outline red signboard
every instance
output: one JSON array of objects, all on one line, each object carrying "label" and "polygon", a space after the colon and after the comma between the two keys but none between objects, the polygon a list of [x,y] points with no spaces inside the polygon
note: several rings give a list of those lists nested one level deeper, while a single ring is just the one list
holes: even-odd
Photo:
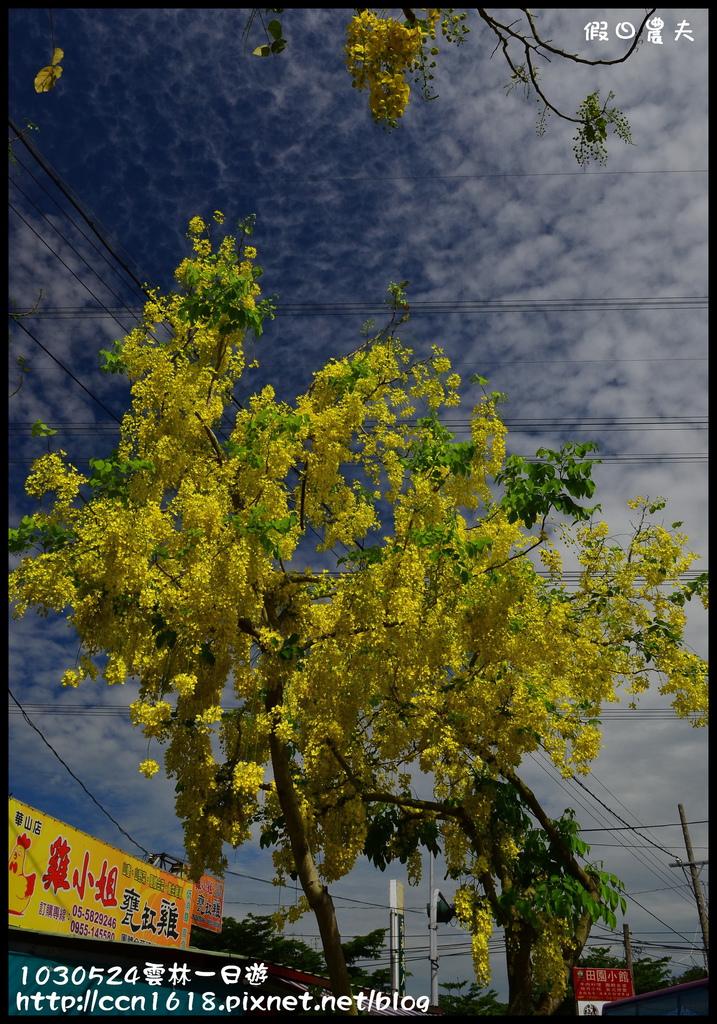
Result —
[{"label": "red signboard", "polygon": [[224,882],[204,873],[198,883],[194,883],[191,911],[191,925],[221,934],[222,922]]},{"label": "red signboard", "polygon": [[581,967],[573,969],[573,980],[576,1001],[612,1001],[632,997],[634,993],[631,971],[625,968],[602,968]]}]

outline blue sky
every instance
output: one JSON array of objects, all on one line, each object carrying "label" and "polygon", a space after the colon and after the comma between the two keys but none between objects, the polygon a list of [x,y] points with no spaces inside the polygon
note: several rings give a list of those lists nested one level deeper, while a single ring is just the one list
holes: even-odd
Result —
[{"label": "blue sky", "polygon": [[[637,494],[668,497],[667,523],[680,519],[706,569],[706,109],[707,9],[661,9],[663,44],[644,44],[625,65],[589,70],[555,59],[540,79],[558,106],[573,112],[588,92],[613,90],[632,127],[634,147],[614,139],[607,164],[581,171],[573,158],[571,125],[550,116],[545,137],[535,137],[536,102],[504,90],[510,72],[478,18],[460,49],[441,43],[433,103],[412,99],[399,131],[385,133],[371,121],[365,96],[352,89],[343,61],[345,10],[287,11],[281,18],[290,47],[275,60],[250,55],[263,40],[256,26],[246,49],[241,38],[248,11],[216,9],[70,9],[53,11],[55,44],[64,50],[63,76],[52,93],[35,94],[33,76],[51,57],[50,18],[43,8],[10,11],[10,116],[18,126],[33,120],[32,142],[138,280],[170,289],[174,269],[187,252],[187,221],[220,208],[230,224],[254,212],[264,293],[279,295],[278,316],[255,346],[260,365],[246,388],[270,383],[289,400],[304,390],[322,361],[355,349],[364,320],[378,318],[389,282],[408,280],[415,351],[441,345],[466,379],[477,371],[508,396],[509,450],[526,455],[569,439],[598,441],[604,462],[594,471],[605,516],[616,535],[628,530],[627,500]],[[10,392],[18,386],[17,358],[30,366],[10,404],[10,522],[32,509],[21,482],[45,443],[29,435],[38,418],[58,430],[50,441],[80,466],[113,448],[128,393],[124,381],[100,374],[97,353],[132,326],[142,294],[27,148],[13,144],[19,166],[10,172],[10,295],[22,312],[42,299],[36,313],[10,329]],[[172,812],[172,785],[160,777],[148,782],[136,771],[147,745],[122,713],[134,696],[121,688],[61,692],[58,679],[77,654],[63,618],[29,616],[10,626],[10,678],[13,692],[51,745],[105,808],[147,849],[181,855],[183,838]],[[667,715],[665,699],[650,694],[632,715],[620,709],[605,714],[605,748],[587,785],[602,804],[537,758],[525,766],[525,777],[554,815],[571,805],[586,830],[620,826],[604,804],[631,825],[674,824],[681,801],[691,822],[706,820],[705,733]],[[673,825],[638,839],[630,832],[585,832],[595,856],[627,882],[632,941],[651,956],[673,955],[677,974],[695,961],[688,949],[700,942],[695,904],[681,871],[668,865],[684,853],[681,830]],[[127,843],[18,713],[10,715],[10,788],[15,797],[121,847]],[[589,59],[618,57],[615,25],[642,20],[639,9],[553,9],[538,12],[544,36]],[[387,926],[388,877],[364,865],[335,888],[341,929],[347,936]],[[239,916],[276,910],[279,891],[247,877],[270,879],[271,859],[257,844],[230,854],[226,912]],[[406,892],[413,995],[428,993],[425,883]],[[466,934],[441,926],[441,981],[471,978]],[[687,639],[706,656],[706,618],[691,608]],[[586,40],[585,24],[607,19],[609,41]],[[690,826],[697,857],[706,858],[706,824]],[[501,942],[496,937],[494,986],[505,995]],[[314,921],[305,917],[294,933],[315,935]],[[686,20],[693,38],[675,39],[676,27]],[[456,435],[468,426],[466,411],[455,414]],[[597,927],[590,944],[612,941]]]}]

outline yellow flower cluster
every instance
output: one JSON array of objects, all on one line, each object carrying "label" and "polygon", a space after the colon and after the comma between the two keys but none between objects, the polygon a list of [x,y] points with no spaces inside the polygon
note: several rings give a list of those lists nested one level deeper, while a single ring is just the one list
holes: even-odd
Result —
[{"label": "yellow flower cluster", "polygon": [[154,705],[146,703],[142,698],[130,704],[129,709],[133,724],[142,726],[144,733],[147,737],[153,737],[161,740],[167,737],[172,707],[168,702],[160,702]]},{"label": "yellow flower cluster", "polygon": [[567,990],[567,974],[563,957],[563,950],[570,941],[570,931],[565,921],[542,913],[540,917],[541,922],[534,946],[531,959],[532,963],[534,983],[537,990],[550,991],[559,999],[564,998]]},{"label": "yellow flower cluster", "polygon": [[346,64],[353,79],[352,86],[360,89],[369,88],[369,106],[374,120],[385,128],[394,129],[404,112],[410,97],[410,86],[406,80],[406,75],[415,74],[414,82],[421,83],[424,97],[428,100],[435,98],[430,85],[436,63],[427,57],[437,55],[439,51],[436,45],[427,50],[425,44],[436,37],[436,24],[440,18],[442,34],[448,41],[461,42],[469,30],[463,23],[467,16],[465,12],[457,15],[452,10],[420,9],[422,18],[405,11],[408,21],[401,23],[365,9],[357,13],[347,27]]},{"label": "yellow flower cluster", "polygon": [[406,108],[410,97],[410,87],[406,81],[406,74],[418,67],[424,38],[419,26],[407,27],[391,18],[379,18],[368,10],[363,10],[354,17],[347,27],[346,64],[353,79],[352,86],[360,90],[369,88],[369,104],[374,120],[378,123],[385,122],[390,127],[394,127]]},{"label": "yellow flower cluster", "polygon": [[195,675],[186,673],[180,673],[172,677],[171,683],[174,690],[184,697],[189,697],[194,693],[197,686],[197,679]]},{"label": "yellow flower cluster", "polygon": [[251,762],[241,761],[234,765],[232,787],[235,793],[248,799],[255,801],[260,787],[263,782],[264,774],[263,766]]},{"label": "yellow flower cluster", "polygon": [[454,903],[457,918],[471,933],[472,960],[477,982],[482,986],[490,983],[490,962],[488,945],[493,929],[493,918],[486,900],[480,897],[473,888],[463,885],[455,892]]},{"label": "yellow flower cluster", "polygon": [[62,460],[67,453],[61,451],[54,453],[49,453],[36,460],[26,481],[25,488],[28,494],[40,498],[48,492],[53,491],[57,496],[58,501],[62,503],[69,502],[76,498],[81,484],[86,482],[86,478],[78,474],[73,466],[66,466]]},{"label": "yellow flower cluster", "polygon": [[297,899],[295,904],[289,907],[280,907],[279,910],[271,915],[271,923],[273,928],[280,933],[284,931],[287,923],[294,923],[307,913],[310,908],[307,900],[303,895]]}]

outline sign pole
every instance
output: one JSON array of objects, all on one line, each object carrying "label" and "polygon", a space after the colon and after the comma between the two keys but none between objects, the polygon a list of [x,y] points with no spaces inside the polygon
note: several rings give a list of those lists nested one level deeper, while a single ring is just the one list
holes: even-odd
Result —
[{"label": "sign pole", "polygon": [[390,908],[390,948],[391,970],[391,991],[401,996],[405,995],[404,903],[403,890],[403,883],[391,879],[389,896]]}]

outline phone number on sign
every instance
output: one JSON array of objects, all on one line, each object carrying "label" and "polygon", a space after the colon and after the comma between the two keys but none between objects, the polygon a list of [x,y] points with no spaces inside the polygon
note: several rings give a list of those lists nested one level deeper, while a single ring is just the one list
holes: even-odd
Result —
[{"label": "phone number on sign", "polygon": [[114,929],[117,925],[117,918],[92,908],[85,908],[80,905],[73,905],[72,910],[72,916],[80,920],[86,921],[92,924],[97,924],[105,927]]},{"label": "phone number on sign", "polygon": [[80,905],[72,905],[72,919],[70,923],[70,932],[77,935],[100,939],[114,940],[117,923],[117,919],[93,908],[84,908]]},{"label": "phone number on sign", "polygon": [[70,925],[70,933],[78,935],[88,937],[113,940],[115,936],[114,931],[90,925],[86,922],[71,920]]}]

